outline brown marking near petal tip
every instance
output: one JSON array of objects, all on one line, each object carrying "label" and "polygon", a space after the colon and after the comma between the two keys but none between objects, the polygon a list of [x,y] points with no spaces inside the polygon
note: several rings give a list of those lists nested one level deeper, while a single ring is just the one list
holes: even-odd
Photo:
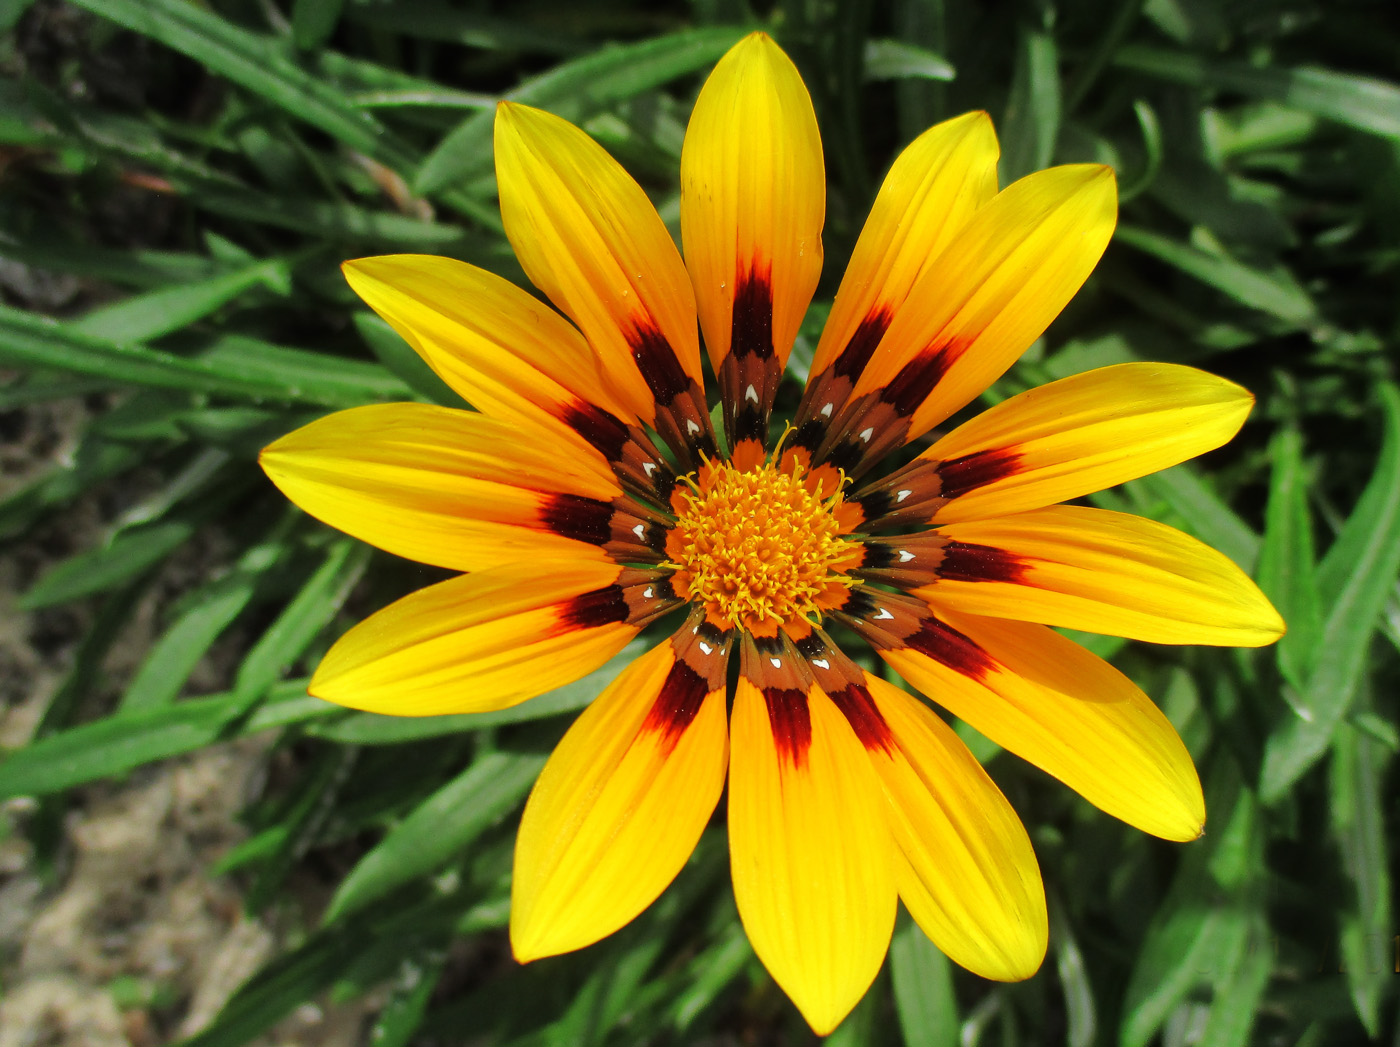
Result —
[{"label": "brown marking near petal tip", "polygon": [[773,309],[773,296],[771,282],[771,265],[755,261],[736,281],[732,310],[730,354],[741,356],[753,355],[763,359],[774,356],[772,329]]},{"label": "brown marking near petal tip", "polygon": [[670,640],[674,662],[643,724],[643,729],[660,733],[663,752],[670,753],[698,714],[707,696],[726,688],[728,659],[733,635],[706,624],[700,615],[692,614],[684,625]]},{"label": "brown marking near petal tip", "polygon": [[894,744],[893,735],[865,685],[865,673],[820,631],[815,631],[795,644],[817,684],[832,700],[845,717],[858,739],[867,751],[892,752]]},{"label": "brown marking near petal tip", "polygon": [[860,477],[875,464],[904,443],[909,429],[909,420],[898,413],[895,406],[883,399],[881,390],[863,395],[848,403],[838,416],[813,461],[832,465],[852,477]]},{"label": "brown marking near petal tip", "polygon": [[862,577],[907,589],[913,589],[937,584],[940,580],[978,582],[1021,582],[1029,565],[1020,557],[995,547],[947,539],[935,531],[867,541],[864,545],[865,559],[861,566]]},{"label": "brown marking near petal tip", "polygon": [[589,628],[597,628],[610,624],[627,622],[631,612],[622,585],[614,584],[572,598],[560,607],[559,614],[560,632]]}]

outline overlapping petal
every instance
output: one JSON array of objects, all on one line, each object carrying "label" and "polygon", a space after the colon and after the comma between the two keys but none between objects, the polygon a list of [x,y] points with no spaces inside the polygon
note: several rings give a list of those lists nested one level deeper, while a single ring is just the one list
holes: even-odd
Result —
[{"label": "overlapping petal", "polygon": [[1017,981],[1031,976],[1043,960],[1048,938],[1046,903],[1038,866],[1026,831],[1003,795],[953,731],[912,695],[872,675],[866,685],[894,740],[889,750],[870,754],[884,786],[891,829],[901,854],[898,870],[899,894],[920,927],[953,960],[986,978]]},{"label": "overlapping petal", "polygon": [[555,750],[530,795],[517,838],[512,890],[511,937],[513,952],[522,962],[580,948],[616,931],[652,903],[677,874],[693,850],[721,795],[726,768],[727,736],[724,678],[715,687],[686,669],[670,643],[664,643],[633,662],[579,717]]},{"label": "overlapping petal", "polygon": [[391,255],[347,261],[342,267],[350,287],[409,343],[448,385],[479,409],[500,417],[567,418],[586,403],[628,420],[630,415],[606,384],[584,338],[567,321],[525,291],[497,275],[455,259],[421,255]]},{"label": "overlapping petal", "polygon": [[858,1002],[878,972],[892,935],[896,906],[893,845],[881,811],[881,789],[865,750],[840,712],[821,690],[763,692],[741,675],[732,712],[732,749],[729,788],[729,833],[735,897],[748,938],[765,966],[819,1034],[829,1033]]},{"label": "overlapping petal", "polygon": [[338,640],[319,665],[309,687],[311,694],[352,708],[403,716],[418,716],[487,711],[508,707],[570,682],[601,666],[638,632],[630,621],[620,566],[607,563],[547,560],[516,563],[454,578],[408,595],[358,624]]},{"label": "overlapping petal", "polygon": [[580,505],[594,504],[602,515],[621,488],[598,454],[580,446],[564,459],[551,437],[518,421],[511,423],[468,412],[428,405],[407,403],[364,406],[326,416],[274,442],[260,456],[262,467],[287,497],[313,516],[382,549],[417,561],[458,570],[475,570],[534,557],[557,556],[604,559],[600,544],[580,540],[578,526],[561,526],[556,510],[576,511]]},{"label": "overlapping petal", "polygon": [[1025,351],[1082,285],[1106,247],[1116,221],[1116,185],[1111,168],[1094,165],[1064,165],[1028,175],[980,207],[952,241],[922,273],[857,383],[852,400],[874,393],[909,425],[905,440],[921,434],[978,396]]},{"label": "overlapping petal", "polygon": [[825,325],[810,369],[815,377],[834,367],[854,382],[920,277],[965,226],[975,211],[996,196],[999,147],[989,116],[978,110],[947,120],[928,129],[901,152],[886,176],[861,233]]},{"label": "overlapping petal", "polygon": [[1190,757],[1175,730],[1151,701],[1122,672],[1045,626],[966,615],[936,605],[936,615],[923,618],[921,630],[879,653],[903,678],[988,737],[1064,782],[1099,808],[1148,833],[1172,840],[1194,840],[1203,830],[1205,814],[1200,784]]},{"label": "overlapping petal", "polygon": [[1176,529],[1140,517],[1084,507],[1056,506],[1008,516],[940,526],[938,534],[954,544],[944,549],[946,576],[916,592],[965,613],[1036,622],[1160,643],[1259,646],[1276,641],[1284,632],[1284,622],[1255,584],[1228,558]]},{"label": "overlapping petal", "polygon": [[640,186],[585,132],[557,116],[519,104],[501,103],[495,124],[495,151],[501,208],[507,235],[528,277],[579,325],[629,409],[646,422],[690,380],[702,383],[694,297],[688,274],[668,231]]}]

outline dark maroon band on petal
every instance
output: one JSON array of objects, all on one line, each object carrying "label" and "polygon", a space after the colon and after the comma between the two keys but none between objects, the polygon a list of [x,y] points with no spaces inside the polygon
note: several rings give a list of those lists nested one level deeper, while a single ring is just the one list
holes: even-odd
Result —
[{"label": "dark maroon band on petal", "polygon": [[842,690],[831,693],[830,698],[845,717],[859,740],[867,751],[882,751],[888,753],[893,751],[894,743],[893,734],[868,691],[862,684],[852,683]]},{"label": "dark maroon band on petal", "polygon": [[882,399],[893,407],[900,417],[910,417],[926,399],[960,354],[949,345],[940,344],[928,346],[898,372],[881,393]]},{"label": "dark maroon band on petal", "polygon": [[833,373],[857,381],[892,322],[892,313],[887,307],[879,306],[872,310],[862,321],[832,365]]},{"label": "dark maroon band on petal", "polygon": [[600,546],[605,545],[613,537],[611,524],[615,509],[612,504],[583,496],[561,493],[551,493],[539,510],[539,518],[542,525],[557,535]]},{"label": "dark maroon band on petal", "polygon": [[662,735],[661,746],[668,751],[672,749],[698,714],[710,689],[705,678],[683,661],[676,661],[672,666],[643,724],[643,730],[652,730]]},{"label": "dark maroon band on petal", "polygon": [[624,587],[618,583],[574,597],[562,606],[559,613],[560,625],[566,629],[595,628],[610,624],[626,622],[633,612],[626,601]]},{"label": "dark maroon band on petal", "polygon": [[566,409],[561,420],[581,436],[588,444],[596,449],[610,462],[618,461],[629,438],[628,426],[612,414],[580,399]]},{"label": "dark maroon band on petal", "polygon": [[773,297],[771,283],[771,267],[764,266],[761,271],[755,265],[737,278],[732,312],[730,353],[743,357],[751,355],[766,360],[774,355],[772,328],[773,310]]},{"label": "dark maroon band on petal", "polygon": [[939,463],[937,469],[941,482],[941,498],[950,499],[1016,473],[1022,456],[1014,447],[987,450]]},{"label": "dark maroon band on petal", "polygon": [[906,646],[974,680],[982,681],[996,669],[996,661],[970,638],[930,615],[922,621],[919,630],[905,640]]},{"label": "dark maroon band on petal", "polygon": [[812,740],[812,730],[807,695],[804,691],[794,688],[772,688],[762,688],[761,692],[765,702],[777,752],[780,758],[799,768],[805,765]]},{"label": "dark maroon band on petal", "polygon": [[688,389],[690,381],[670,343],[656,326],[649,322],[634,328],[627,338],[637,367],[659,405],[669,405],[682,393]]},{"label": "dark maroon band on petal", "polygon": [[976,582],[994,581],[1003,582],[1022,582],[1028,564],[1015,554],[991,546],[950,540],[942,548],[942,559],[937,567],[937,575],[940,579]]}]

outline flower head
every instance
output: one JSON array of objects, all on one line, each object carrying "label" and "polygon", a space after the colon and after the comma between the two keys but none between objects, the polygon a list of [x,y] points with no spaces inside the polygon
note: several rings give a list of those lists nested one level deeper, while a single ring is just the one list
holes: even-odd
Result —
[{"label": "flower head", "polygon": [[[527,274],[565,316],[491,273],[449,259],[398,255],[346,263],[348,281],[479,413],[415,404],[373,405],[329,416],[272,444],[261,459],[270,477],[307,512],[393,553],[467,573],[402,599],[344,635],[314,674],[312,693],[355,708],[405,715],[494,710],[523,701],[598,668],[650,623],[675,611],[678,628],[627,667],[571,727],[543,771],[524,812],[515,858],[510,938],[522,961],[580,948],[618,929],[652,903],[685,863],[728,783],[728,828],[737,908],[757,954],[819,1033],[834,1029],[874,979],[890,940],[898,899],[951,958],[987,978],[1024,979],[1038,968],[1046,947],[1046,906],[1036,861],[1017,815],[950,728],[918,697],[861,666],[831,638],[832,623],[857,636],[916,690],[1126,822],[1167,839],[1193,840],[1205,822],[1201,788],[1187,751],[1164,716],[1123,674],[1049,627],[1062,626],[1165,643],[1264,645],[1283,633],[1278,614],[1226,558],[1161,523],[1060,503],[1183,461],[1230,439],[1253,404],[1245,389],[1185,366],[1132,363],[1091,371],[1015,396],[939,437],[883,477],[874,468],[971,402],[1037,338],[1092,271],[1115,226],[1114,175],[1095,165],[1058,166],[996,189],[997,142],[985,113],[939,123],[906,148],[886,178],[840,286],[792,424],[770,434],[773,401],[821,270],[825,183],[816,119],[798,72],[768,36],[753,34],[722,59],[699,95],[681,156],[683,259],[640,187],[581,130],[545,112],[503,103],[496,121],[497,172],[506,231]],[[719,389],[721,426],[711,427],[697,324]]]}]

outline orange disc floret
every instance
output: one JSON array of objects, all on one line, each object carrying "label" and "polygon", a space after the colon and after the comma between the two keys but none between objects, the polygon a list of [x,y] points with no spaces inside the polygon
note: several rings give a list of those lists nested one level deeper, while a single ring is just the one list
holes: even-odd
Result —
[{"label": "orange disc floret", "polygon": [[841,493],[823,499],[810,491],[798,465],[785,471],[769,463],[743,471],[728,464],[709,462],[672,497],[678,520],[667,537],[666,553],[677,569],[673,582],[676,592],[703,606],[709,621],[720,628],[742,627],[757,636],[775,636],[779,628],[815,619],[855,582],[845,572],[861,561],[860,545],[845,538],[838,517]]}]

